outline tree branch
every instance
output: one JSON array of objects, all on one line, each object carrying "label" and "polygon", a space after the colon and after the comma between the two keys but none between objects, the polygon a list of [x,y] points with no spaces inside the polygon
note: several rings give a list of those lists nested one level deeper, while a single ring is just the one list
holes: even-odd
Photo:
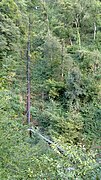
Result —
[{"label": "tree branch", "polygon": [[37,131],[31,128],[27,130],[30,131],[32,133],[36,134],[37,135],[46,142],[50,145],[54,145],[61,154],[65,155],[66,151],[59,146],[55,143],[47,138]]}]

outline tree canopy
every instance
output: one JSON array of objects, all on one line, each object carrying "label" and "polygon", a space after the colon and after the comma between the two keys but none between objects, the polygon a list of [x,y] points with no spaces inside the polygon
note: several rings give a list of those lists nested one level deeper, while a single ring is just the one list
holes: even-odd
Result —
[{"label": "tree canopy", "polygon": [[100,155],[101,151],[101,92],[101,1],[97,0],[53,0],[18,0],[1,0],[0,3],[0,40],[0,127],[0,179],[5,180],[42,180],[40,179],[49,180],[101,180],[101,159]]}]

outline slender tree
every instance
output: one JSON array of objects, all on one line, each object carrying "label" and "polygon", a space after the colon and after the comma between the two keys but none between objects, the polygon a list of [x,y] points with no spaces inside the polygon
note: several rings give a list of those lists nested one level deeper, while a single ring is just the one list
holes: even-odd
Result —
[{"label": "slender tree", "polygon": [[62,65],[61,70],[61,76],[63,81],[64,73],[64,43],[62,38],[62,50],[61,55],[62,53],[61,58],[61,67]]},{"label": "slender tree", "polygon": [[29,125],[30,121],[30,14],[29,16],[29,20],[28,24],[29,22],[28,29],[28,35],[27,48],[27,68],[26,66],[27,70],[27,122]]}]

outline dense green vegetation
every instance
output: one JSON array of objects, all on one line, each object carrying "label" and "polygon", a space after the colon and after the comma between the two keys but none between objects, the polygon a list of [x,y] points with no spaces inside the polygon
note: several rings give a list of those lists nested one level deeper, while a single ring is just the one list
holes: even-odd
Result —
[{"label": "dense green vegetation", "polygon": [[[49,0],[0,0],[0,17],[1,21],[0,26],[0,86],[0,179],[3,180],[51,180],[101,180],[101,159],[100,155],[101,143],[101,83],[101,1],[97,0]],[[30,46],[31,50],[29,56],[31,60],[29,64],[30,68],[31,92],[31,105],[30,110],[31,116],[30,123],[27,123],[26,111],[27,89],[26,71],[27,61],[27,53],[28,33],[30,36]],[[38,136],[38,132],[55,143],[50,145]],[[28,129],[32,126],[36,133],[29,137]],[[60,153],[57,146],[61,147],[65,153]]]}]

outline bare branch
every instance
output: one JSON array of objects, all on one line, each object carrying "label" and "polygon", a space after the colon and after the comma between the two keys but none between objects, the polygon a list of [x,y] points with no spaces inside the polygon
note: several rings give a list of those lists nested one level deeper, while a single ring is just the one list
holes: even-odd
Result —
[{"label": "bare branch", "polygon": [[59,146],[55,143],[47,138],[37,131],[31,128],[27,130],[37,135],[46,142],[50,145],[54,145],[61,154],[65,155],[66,151],[63,149],[61,149],[63,148]]}]

